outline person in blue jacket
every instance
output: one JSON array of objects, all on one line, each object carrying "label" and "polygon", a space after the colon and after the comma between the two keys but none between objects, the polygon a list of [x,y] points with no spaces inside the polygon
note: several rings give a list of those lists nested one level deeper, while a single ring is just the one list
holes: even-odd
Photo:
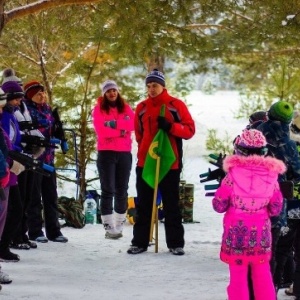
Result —
[{"label": "person in blue jacket", "polygon": [[[264,134],[268,143],[268,147],[270,154],[284,162],[288,170],[284,174],[279,176],[278,181],[283,182],[290,180],[296,183],[300,182],[300,161],[296,143],[290,137],[290,124],[293,118],[294,112],[293,106],[289,103],[285,101],[278,101],[272,104],[267,113],[269,119],[261,124],[256,128]],[[276,269],[276,247],[281,234],[284,233],[283,229],[286,228],[287,223],[286,208],[286,203],[280,216],[271,218],[272,224],[272,253],[271,268],[273,276]],[[278,280],[273,277],[276,286],[278,284]]]}]

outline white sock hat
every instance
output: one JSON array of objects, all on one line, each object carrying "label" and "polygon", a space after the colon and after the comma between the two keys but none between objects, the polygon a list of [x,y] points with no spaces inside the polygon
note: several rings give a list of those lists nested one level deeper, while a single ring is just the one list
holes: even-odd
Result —
[{"label": "white sock hat", "polygon": [[119,93],[119,88],[115,81],[111,80],[106,80],[101,86],[102,92],[102,96],[104,96],[104,95],[108,90],[113,89],[117,90]]}]

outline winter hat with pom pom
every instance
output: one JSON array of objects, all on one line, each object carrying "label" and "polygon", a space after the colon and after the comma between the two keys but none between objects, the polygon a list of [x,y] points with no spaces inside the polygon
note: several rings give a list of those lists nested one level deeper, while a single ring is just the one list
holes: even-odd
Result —
[{"label": "winter hat with pom pom", "polygon": [[2,85],[1,87],[3,90],[7,95],[7,101],[11,101],[11,100],[23,98],[24,94],[22,87],[15,81],[8,81],[3,84]]},{"label": "winter hat with pom pom", "polygon": [[21,79],[15,75],[15,73],[14,69],[10,68],[7,68],[3,70],[2,78],[3,76],[2,84],[4,84],[4,83],[9,81],[13,81],[17,82],[21,87],[23,84]]},{"label": "winter hat with pom pom", "polygon": [[262,132],[259,131],[255,129],[246,129],[235,139],[234,144],[235,153],[237,154],[246,156],[255,154],[258,155],[265,155],[267,152],[267,146],[266,148],[267,143],[266,139]]},{"label": "winter hat with pom pom", "polygon": [[153,69],[153,71],[152,71],[146,76],[146,80],[145,81],[147,86],[148,83],[155,82],[165,87],[165,79],[164,74],[157,69]]}]

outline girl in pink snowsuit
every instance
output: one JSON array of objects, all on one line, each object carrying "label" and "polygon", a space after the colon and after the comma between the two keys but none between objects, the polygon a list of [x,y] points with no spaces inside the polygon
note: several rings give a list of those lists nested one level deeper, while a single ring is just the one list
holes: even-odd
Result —
[{"label": "girl in pink snowsuit", "polygon": [[276,296],[269,264],[271,253],[271,226],[270,217],[279,215],[282,209],[283,199],[278,183],[278,175],[284,173],[286,169],[283,162],[269,156],[265,156],[267,151],[265,138],[262,133],[254,129],[244,131],[235,141],[235,154],[224,158],[223,169],[227,173],[216,192],[212,202],[214,210],[219,213],[225,212],[223,223],[224,233],[223,231],[220,259],[229,265],[230,281],[227,290],[229,300],[248,300],[249,296],[247,276],[248,272],[248,266],[250,266],[256,300],[275,300]]}]

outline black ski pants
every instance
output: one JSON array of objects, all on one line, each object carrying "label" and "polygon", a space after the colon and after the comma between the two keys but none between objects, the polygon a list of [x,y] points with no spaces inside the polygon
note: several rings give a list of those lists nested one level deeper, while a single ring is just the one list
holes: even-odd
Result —
[{"label": "black ski pants", "polygon": [[33,186],[33,182],[32,177],[34,176],[32,171],[26,170],[24,171],[18,175],[18,183],[20,194],[23,211],[22,209],[22,215],[20,223],[20,225],[17,230],[16,234],[13,240],[13,243],[17,244],[21,243],[25,243],[28,242],[29,237],[28,239],[27,233],[28,229],[27,220],[27,212],[31,199],[32,190]]},{"label": "black ski pants", "polygon": [[[34,173],[33,180],[33,185],[30,204],[28,208],[28,228],[29,238],[34,241],[37,237],[44,236],[43,229],[42,231],[43,224],[43,220],[45,225],[45,230],[47,238],[51,240],[61,235],[60,226],[58,219],[58,213],[57,202],[58,194],[57,196],[56,173],[54,172],[50,174],[49,172],[50,176],[44,176],[39,173]],[[43,219],[42,210],[44,213],[44,217]]]},{"label": "black ski pants", "polygon": [[296,297],[300,297],[300,219],[296,219],[297,223],[295,226],[295,230],[294,247],[294,252],[295,268],[294,279],[293,290],[294,294]]},{"label": "black ski pants", "polygon": [[[287,223],[289,230],[285,235],[281,235],[279,238],[275,255],[276,261],[276,267],[275,272],[273,277],[275,285],[280,285],[284,275],[287,263],[289,259],[293,254],[293,249],[295,237],[297,232],[297,228],[300,224],[300,220],[296,219],[288,219]],[[294,267],[292,266],[288,273],[288,281],[293,281],[294,273]]]},{"label": "black ski pants", "polygon": [[128,187],[132,163],[132,156],[131,152],[119,151],[98,151],[97,163],[97,167],[100,179],[101,191],[100,206],[102,215],[110,215],[114,211],[120,214],[125,214],[128,206]]},{"label": "black ski pants", "polygon": [[0,252],[4,252],[8,250],[9,250],[9,248],[10,244],[15,236],[18,229],[20,225],[22,216],[23,210],[20,194],[18,185],[12,185],[14,186],[10,186],[8,200],[7,212],[5,224],[0,243]]},{"label": "black ski pants", "polygon": [[[180,170],[170,170],[161,181],[158,186],[160,192],[162,197],[163,208],[165,219],[164,223],[167,247],[169,248],[184,247],[184,229],[182,223],[182,218],[179,206],[179,194]],[[150,238],[150,231],[152,211],[154,189],[149,186],[143,179],[142,176],[143,168],[137,166],[136,171],[136,185],[137,193],[136,216],[136,221],[133,228],[133,234],[132,245],[141,247],[147,249]]]}]

